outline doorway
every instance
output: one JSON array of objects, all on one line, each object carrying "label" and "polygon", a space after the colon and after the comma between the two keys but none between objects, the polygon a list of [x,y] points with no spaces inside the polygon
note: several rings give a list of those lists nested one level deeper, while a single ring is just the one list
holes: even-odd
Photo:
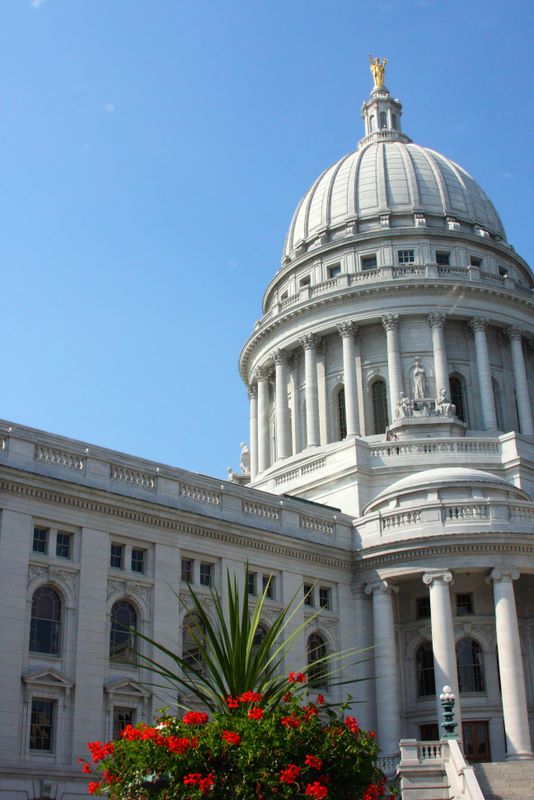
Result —
[{"label": "doorway", "polygon": [[463,747],[466,760],[471,763],[482,762],[487,762],[491,760],[490,754],[489,737],[489,727],[487,721],[465,721],[462,726],[463,736]]}]

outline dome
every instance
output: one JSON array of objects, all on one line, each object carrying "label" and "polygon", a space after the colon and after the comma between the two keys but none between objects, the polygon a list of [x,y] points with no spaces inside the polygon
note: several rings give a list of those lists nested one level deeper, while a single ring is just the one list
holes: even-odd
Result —
[{"label": "dome", "polygon": [[[414,215],[419,215],[421,223],[434,228],[445,227],[448,221],[463,223],[473,232],[505,240],[505,231],[495,207],[477,183],[465,169],[434,150],[417,145],[401,132],[399,126],[401,103],[392,98],[386,89],[363,105],[367,134],[361,141],[357,150],[341,158],[317,179],[301,200],[291,222],[284,248],[284,258],[290,258],[297,248],[329,231],[341,230],[350,222],[357,221],[359,233],[383,227],[383,217],[389,215],[388,227],[414,227]],[[385,113],[383,129],[375,130],[374,118]]]},{"label": "dome", "polygon": [[457,467],[442,467],[425,470],[408,475],[390,485],[379,493],[368,505],[364,513],[375,511],[392,498],[431,490],[455,487],[467,487],[470,491],[484,488],[493,492],[505,492],[518,500],[530,500],[528,494],[521,489],[501,478],[491,473],[473,468]]}]

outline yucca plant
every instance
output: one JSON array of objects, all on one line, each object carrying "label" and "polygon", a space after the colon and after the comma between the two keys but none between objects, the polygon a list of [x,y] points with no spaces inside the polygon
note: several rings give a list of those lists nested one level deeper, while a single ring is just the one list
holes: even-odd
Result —
[{"label": "yucca plant", "polygon": [[[166,665],[156,657],[139,654],[138,658],[141,663],[180,693],[193,697],[212,712],[228,710],[228,698],[236,698],[249,691],[256,692],[262,696],[262,707],[267,710],[279,705],[287,691],[287,675],[282,673],[284,657],[304,628],[321,613],[321,608],[291,631],[290,625],[307,598],[294,596],[266,631],[260,622],[269,590],[268,584],[257,598],[253,609],[249,607],[247,567],[245,575],[244,591],[240,592],[237,577],[226,572],[227,610],[219,593],[211,589],[213,619],[206,608],[202,598],[188,585],[191,603],[189,611],[194,612],[199,625],[190,631],[198,652],[197,663],[176,653],[155,640],[139,632],[134,634],[149,644],[158,655],[165,657]],[[328,654],[301,668],[299,673],[304,687],[307,673],[341,661],[355,655],[359,651],[351,649]],[[355,681],[330,680],[331,686]],[[337,675],[342,671],[338,665],[330,674]],[[199,669],[199,662],[203,663],[203,669]]]}]

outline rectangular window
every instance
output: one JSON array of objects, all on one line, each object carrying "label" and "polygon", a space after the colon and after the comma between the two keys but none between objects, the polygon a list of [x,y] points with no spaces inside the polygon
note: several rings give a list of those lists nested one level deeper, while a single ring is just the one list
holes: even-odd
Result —
[{"label": "rectangular window", "polygon": [[304,605],[311,607],[315,606],[314,605],[313,589],[313,585],[308,583],[303,584],[304,601]]},{"label": "rectangular window", "polygon": [[146,550],[133,548],[131,556],[131,569],[133,572],[144,573],[145,571],[145,556]]},{"label": "rectangular window", "polygon": [[449,266],[450,262],[450,253],[448,252],[436,252],[436,263],[439,265],[445,266]]},{"label": "rectangular window", "polygon": [[397,256],[398,264],[413,264],[415,260],[414,255],[414,249],[406,249],[397,251]]},{"label": "rectangular window", "polygon": [[300,287],[304,287],[310,285],[311,281],[311,276],[309,275],[304,277],[299,280],[299,285]]},{"label": "rectangular window", "polygon": [[430,596],[425,596],[416,598],[416,615],[418,619],[430,618]]},{"label": "rectangular window", "polygon": [[110,553],[110,567],[118,569],[124,569],[124,546],[118,544],[112,543]]},{"label": "rectangular window", "polygon": [[473,593],[460,593],[456,595],[456,612],[457,616],[470,615],[474,613],[473,606]]},{"label": "rectangular window", "polygon": [[483,259],[472,256],[470,256],[470,264],[471,266],[480,268],[482,265],[482,260]]},{"label": "rectangular window", "polygon": [[272,599],[274,598],[274,577],[270,575],[262,575],[262,588],[265,593],[266,597]]},{"label": "rectangular window", "polygon": [[332,265],[328,268],[328,275],[330,279],[333,278],[337,277],[341,272],[341,266],[338,262],[338,264]]},{"label": "rectangular window", "polygon": [[255,596],[257,592],[257,573],[253,572],[248,572],[248,595]]},{"label": "rectangular window", "polygon": [[46,554],[48,551],[48,541],[49,529],[35,525],[33,533],[33,552],[41,553]]},{"label": "rectangular window", "polygon": [[499,275],[502,277],[507,278],[508,276],[508,269],[502,266],[500,266],[498,267]]},{"label": "rectangular window", "polygon": [[362,271],[373,269],[377,267],[377,258],[376,254],[371,254],[366,256],[362,256],[360,262]]},{"label": "rectangular window", "polygon": [[284,301],[284,300],[288,299],[288,291],[284,291],[280,296],[280,301]]},{"label": "rectangular window", "polygon": [[213,570],[213,564],[206,562],[201,562],[200,567],[200,584],[204,586],[210,587],[212,586]]},{"label": "rectangular window", "polygon": [[51,700],[33,698],[31,708],[30,736],[29,749],[44,752],[52,752],[53,748],[53,736],[54,722],[55,702]]},{"label": "rectangular window", "polygon": [[72,534],[58,530],[56,538],[56,556],[61,558],[70,559],[71,557],[71,550]]},{"label": "rectangular window", "polygon": [[193,583],[193,567],[194,563],[192,559],[186,558],[182,558],[181,563],[181,580],[187,583]]},{"label": "rectangular window", "polygon": [[321,608],[326,609],[331,609],[331,590],[329,587],[325,587],[321,586],[319,589],[319,604]]},{"label": "rectangular window", "polygon": [[136,710],[137,709],[117,706],[113,706],[113,720],[112,739],[119,739],[121,733],[127,725],[134,725],[135,723]]}]

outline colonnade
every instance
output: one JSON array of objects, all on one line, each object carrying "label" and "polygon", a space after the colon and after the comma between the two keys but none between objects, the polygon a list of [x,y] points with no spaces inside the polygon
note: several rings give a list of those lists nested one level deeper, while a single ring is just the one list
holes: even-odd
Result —
[{"label": "colonnade", "polygon": [[[486,579],[493,587],[496,632],[507,755],[508,760],[532,758],[524,674],[513,582],[519,578],[519,570],[507,568],[494,568]],[[378,739],[383,755],[394,755],[398,752],[401,733],[401,716],[398,660],[394,621],[395,617],[394,596],[400,588],[389,580],[380,580],[366,585],[366,593],[372,595],[375,661],[378,666],[375,684]],[[450,686],[456,696],[455,717],[458,724],[457,730],[461,737],[461,697],[459,692],[454,630],[449,586],[453,583],[453,573],[448,570],[431,570],[422,575],[423,583],[428,586],[430,598],[431,628],[436,694],[436,709],[438,722],[442,713],[438,695],[444,685]]]},{"label": "colonnade", "polygon": [[[278,348],[270,356],[269,365],[257,368],[249,385],[251,474],[253,479],[271,465],[269,384],[272,379],[274,366],[274,397],[276,436],[275,461],[287,458],[292,453],[292,442],[288,393],[289,363],[291,351]],[[299,337],[298,342],[304,353],[305,403],[305,447],[320,446],[319,398],[317,368],[320,337],[311,332]],[[488,319],[479,317],[469,320],[468,325],[474,336],[476,367],[480,396],[482,430],[497,430],[497,417],[493,389],[487,337]],[[359,435],[359,418],[356,363],[355,355],[359,329],[351,320],[337,324],[337,331],[342,341],[344,390],[347,436]],[[512,368],[520,432],[529,435],[534,434],[534,428],[522,342],[523,333],[515,325],[505,330],[510,343]],[[387,369],[390,418],[404,388],[400,335],[401,319],[399,314],[387,314],[382,317],[382,324],[386,334]],[[449,390],[449,372],[444,332],[446,314],[433,313],[426,316],[431,332],[436,396],[441,389]]]}]

